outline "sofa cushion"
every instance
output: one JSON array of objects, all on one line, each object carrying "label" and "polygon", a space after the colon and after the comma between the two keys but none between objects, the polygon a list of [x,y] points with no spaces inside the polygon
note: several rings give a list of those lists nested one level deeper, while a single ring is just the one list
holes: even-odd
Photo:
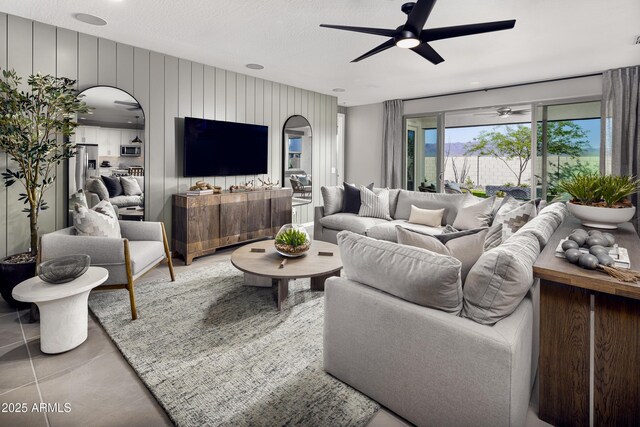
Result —
[{"label": "sofa cushion", "polygon": [[399,195],[396,209],[394,219],[409,219],[412,205],[424,209],[445,209],[442,225],[451,224],[454,222],[459,208],[463,205],[465,198],[465,194],[451,194],[433,193],[417,192],[401,190]]},{"label": "sofa cushion", "polygon": [[507,196],[495,216],[493,223],[502,223],[502,241],[504,242],[512,235],[533,218],[536,216],[536,209],[534,200],[522,203],[510,196]]},{"label": "sofa cushion", "polygon": [[[344,182],[343,184],[344,188],[344,204],[342,210],[343,213],[351,213],[358,214],[360,209],[361,203],[360,190],[358,186]],[[373,190],[373,183],[366,186],[369,190]]]},{"label": "sofa cushion", "polygon": [[109,194],[108,190],[101,178],[91,178],[87,180],[86,187],[87,191],[89,191],[97,195],[100,200],[109,199]]},{"label": "sofa cushion", "polygon": [[131,258],[133,274],[137,274],[152,264],[154,264],[161,260],[165,257],[163,242],[161,241],[129,241],[130,254]]},{"label": "sofa cushion", "polygon": [[345,231],[339,233],[337,238],[344,267],[344,273],[350,279],[367,285],[413,303],[455,314],[459,313],[462,303],[462,294],[460,272],[461,262],[450,256],[438,254],[422,249],[374,239]]},{"label": "sofa cushion", "polygon": [[508,316],[515,310],[527,293],[533,283],[533,265],[540,252],[540,246],[537,238],[532,233],[523,233],[511,238],[498,247],[484,253],[471,269],[464,284],[464,307],[461,316],[469,318],[481,324],[491,325]]},{"label": "sofa cushion", "polygon": [[363,186],[360,187],[361,201],[361,206],[358,215],[362,217],[371,217],[384,219],[390,221],[392,219],[389,213],[389,193],[388,189],[381,189],[376,193],[369,189]]},{"label": "sofa cushion", "polygon": [[[388,189],[389,193],[389,211],[390,215],[392,218],[394,217],[398,199],[401,190],[399,189]],[[379,194],[377,193],[383,189],[384,188],[375,188],[374,186],[373,191],[374,193]]]},{"label": "sofa cushion", "polygon": [[389,222],[379,218],[361,217],[356,214],[344,213],[338,213],[330,216],[325,216],[320,219],[321,226],[336,230],[348,230],[360,234],[364,234],[372,227],[378,224]]},{"label": "sofa cushion", "polygon": [[366,235],[372,238],[394,242],[397,242],[397,237],[396,226],[400,225],[407,229],[416,230],[424,234],[437,235],[442,234],[443,229],[439,227],[431,227],[423,225],[410,223],[404,220],[394,220],[394,221],[377,224],[367,230]]},{"label": "sofa cushion", "polygon": [[141,200],[141,196],[130,196],[123,195],[111,198],[108,200],[115,206],[119,207],[123,207],[138,206]]},{"label": "sofa cushion", "polygon": [[487,227],[491,224],[493,207],[495,200],[495,196],[494,196],[469,205],[466,204],[458,210],[455,220],[452,225],[459,230],[466,230]]},{"label": "sofa cushion", "polygon": [[123,191],[125,196],[140,196],[143,192],[137,180],[132,176],[120,176],[120,182],[122,186]]},{"label": "sofa cushion", "polygon": [[481,229],[470,230],[460,233],[441,234],[436,236],[421,233],[415,230],[406,229],[401,226],[396,226],[398,244],[401,244],[418,247],[442,254],[453,256],[461,262],[461,280],[464,283],[468,273],[479,258],[483,254],[484,242],[487,232],[487,228]]},{"label": "sofa cushion", "polygon": [[75,204],[73,215],[73,223],[77,234],[81,236],[106,237],[121,238],[120,226],[118,220],[117,214],[111,204],[108,200],[103,200],[91,209],[79,204]]},{"label": "sofa cushion", "polygon": [[322,186],[321,189],[322,199],[323,197],[324,214],[325,216],[334,214],[342,211],[344,203],[344,189],[339,186]]},{"label": "sofa cushion", "polygon": [[558,202],[549,205],[541,211],[538,215],[523,226],[514,234],[511,237],[515,236],[522,233],[529,232],[537,238],[540,244],[543,249],[556,229],[562,222],[568,214],[568,211],[565,204]]},{"label": "sofa cushion", "polygon": [[109,198],[117,197],[124,194],[123,188],[120,182],[119,177],[111,177],[102,175],[101,177],[107,189],[109,194]]},{"label": "sofa cushion", "polygon": [[502,223],[498,222],[489,227],[485,240],[484,247],[484,251],[487,251],[499,246],[502,242]]},{"label": "sofa cushion", "polygon": [[444,208],[431,210],[429,209],[422,209],[412,205],[410,214],[408,222],[414,224],[419,224],[428,226],[432,227],[436,227],[442,224],[442,220],[445,210]]}]

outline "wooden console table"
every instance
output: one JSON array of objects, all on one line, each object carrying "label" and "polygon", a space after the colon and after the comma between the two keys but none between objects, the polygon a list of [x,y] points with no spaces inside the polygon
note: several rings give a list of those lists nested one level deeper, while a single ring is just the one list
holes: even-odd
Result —
[{"label": "wooden console table", "polygon": [[270,190],[233,193],[225,191],[220,194],[193,196],[179,194],[173,195],[172,236],[172,245],[175,252],[183,257],[187,265],[191,264],[193,258],[214,253],[218,248],[248,241],[274,236],[282,225],[292,222],[292,191],[289,187]]},{"label": "wooden console table", "polygon": [[[541,279],[540,313],[539,418],[556,426],[573,425],[640,425],[640,285],[620,282],[601,272],[583,269],[555,256],[556,245],[575,228],[584,228],[577,219],[569,217],[556,231],[535,263],[533,269],[534,275]],[[640,270],[640,239],[630,222],[611,232],[621,247],[627,248],[633,270]]]}]

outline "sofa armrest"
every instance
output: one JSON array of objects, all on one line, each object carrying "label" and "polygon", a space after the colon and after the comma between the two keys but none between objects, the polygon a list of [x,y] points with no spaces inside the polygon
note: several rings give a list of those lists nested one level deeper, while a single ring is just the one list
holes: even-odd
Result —
[{"label": "sofa armrest", "polygon": [[324,207],[322,206],[316,206],[314,209],[314,239],[317,240],[322,240],[322,224],[320,223],[320,219],[324,217]]},{"label": "sofa armrest", "polygon": [[493,426],[524,425],[530,396],[532,321],[532,306],[530,298],[525,299],[512,315],[502,320],[492,327],[478,324],[468,319],[413,304],[362,284],[342,278],[330,278],[325,285],[324,362],[325,370],[417,425],[482,425]]},{"label": "sofa armrest", "polygon": [[73,254],[85,254],[91,256],[91,265],[116,265],[125,263],[124,246],[124,238],[115,238],[84,236],[56,233],[42,235],[40,243],[40,255],[42,261]]},{"label": "sofa armrest", "polygon": [[158,222],[128,221],[119,221],[122,236],[131,241],[163,241],[162,223]]}]

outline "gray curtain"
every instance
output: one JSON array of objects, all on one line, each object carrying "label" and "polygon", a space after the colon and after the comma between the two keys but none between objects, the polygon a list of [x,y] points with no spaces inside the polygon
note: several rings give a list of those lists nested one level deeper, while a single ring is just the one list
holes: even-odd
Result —
[{"label": "gray curtain", "polygon": [[[626,175],[640,177],[640,107],[639,103],[640,89],[640,66],[635,66],[618,69],[610,70],[603,73],[603,130],[605,137],[605,143],[601,158],[604,158],[604,171],[616,175]],[[633,204],[638,208],[638,196],[634,195],[632,199]],[[633,220],[634,225],[638,231],[638,214]]]},{"label": "gray curtain", "polygon": [[382,186],[392,188],[402,188],[403,180],[403,137],[402,132],[403,126],[402,122],[403,110],[403,100],[391,100],[383,102],[383,153],[382,157],[383,175],[383,179]]}]

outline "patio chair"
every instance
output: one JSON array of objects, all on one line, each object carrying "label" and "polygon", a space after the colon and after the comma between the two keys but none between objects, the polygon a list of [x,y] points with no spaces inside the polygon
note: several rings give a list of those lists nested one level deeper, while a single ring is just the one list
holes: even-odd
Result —
[{"label": "patio chair", "polygon": [[298,179],[290,178],[290,182],[292,187],[294,196],[297,194],[304,198],[310,198],[311,196],[312,190],[312,186],[310,185],[304,186]]}]

